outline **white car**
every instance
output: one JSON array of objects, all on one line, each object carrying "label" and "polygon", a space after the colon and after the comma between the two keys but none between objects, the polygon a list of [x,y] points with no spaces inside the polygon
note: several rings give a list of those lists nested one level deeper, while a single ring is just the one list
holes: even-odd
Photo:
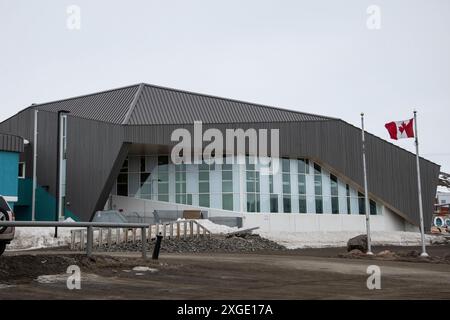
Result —
[{"label": "white car", "polygon": [[[6,247],[7,243],[8,244],[14,239],[15,229],[14,227],[4,227],[0,226],[0,256],[5,251]],[[14,220],[14,216],[13,212],[5,199],[1,196],[0,197],[0,222],[8,221],[12,221]]]}]

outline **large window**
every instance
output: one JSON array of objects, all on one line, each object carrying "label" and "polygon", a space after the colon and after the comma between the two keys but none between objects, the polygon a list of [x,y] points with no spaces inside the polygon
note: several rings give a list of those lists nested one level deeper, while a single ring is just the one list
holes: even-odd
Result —
[{"label": "large window", "polygon": [[128,159],[126,159],[123,164],[118,177],[117,182],[117,195],[122,196],[128,196]]},{"label": "large window", "polygon": [[309,161],[306,159],[300,159],[296,162],[298,162],[298,183],[299,205],[299,213],[307,213],[307,198],[306,196],[307,192],[306,179],[306,175],[309,174]]},{"label": "large window", "polygon": [[278,194],[274,193],[274,180],[273,182],[274,177],[273,174],[270,174],[269,177],[269,184],[270,202],[270,211],[271,213],[275,213],[279,212],[278,205]]},{"label": "large window", "polygon": [[222,209],[227,210],[233,210],[233,168],[231,164],[226,164],[224,160],[224,164],[222,164]]},{"label": "large window", "polygon": [[334,214],[339,214],[339,206],[338,187],[338,181],[337,177],[331,174],[330,175],[331,198],[332,212]]},{"label": "large window", "polygon": [[144,199],[152,199],[152,189],[151,174],[148,169],[149,166],[147,165],[145,156],[141,156],[143,157],[140,157],[140,170],[139,174],[140,178],[140,186],[138,194],[138,197],[140,197]]},{"label": "large window", "polygon": [[[365,196],[363,193],[359,192],[358,193],[359,214],[361,215],[365,215],[366,213]],[[372,215],[376,215],[377,213],[377,207],[375,201],[369,199],[370,213]]]},{"label": "large window", "polygon": [[350,187],[347,183],[346,186],[346,198],[347,210],[347,214],[351,214],[351,204],[350,191]]},{"label": "large window", "polygon": [[322,214],[323,212],[323,192],[322,173],[322,169],[318,164],[314,164],[314,177],[315,195],[315,199],[316,213],[318,214]]},{"label": "large window", "polygon": [[198,164],[199,180],[199,206],[205,207],[209,207],[210,205],[210,170],[212,165],[208,165],[208,164],[203,163],[199,165]]},{"label": "large window", "polygon": [[168,156],[159,156],[158,159],[158,168],[157,172],[158,180],[158,200],[168,202],[169,200],[169,167]]},{"label": "large window", "polygon": [[246,156],[246,185],[247,207],[247,212],[260,212],[260,173],[256,169],[255,163],[252,163],[252,159]]},{"label": "large window", "polygon": [[180,165],[175,165],[175,181],[176,203],[183,204],[192,204],[192,202],[189,203],[188,198],[187,196],[186,189],[186,165],[184,164],[178,164]]},{"label": "large window", "polygon": [[290,159],[282,159],[282,177],[283,205],[283,212],[285,213],[289,213],[292,211],[291,200],[291,184],[290,163]]},{"label": "large window", "polygon": [[[156,200],[203,207],[227,210],[238,210],[241,198],[245,202],[244,211],[255,213],[262,212],[266,213],[270,212],[332,214],[365,214],[365,200],[363,194],[342,179],[337,174],[331,173],[317,163],[307,159],[280,159],[280,171],[266,176],[260,175],[260,164],[251,160],[247,156],[244,171],[244,189],[242,194],[239,193],[240,181],[240,166],[234,158],[234,164],[226,160],[222,165],[194,164],[184,164],[176,165],[171,163],[169,155],[130,155],[124,162],[117,179],[113,194],[149,200]],[[370,213],[374,215],[382,212],[376,202],[370,199]]]}]

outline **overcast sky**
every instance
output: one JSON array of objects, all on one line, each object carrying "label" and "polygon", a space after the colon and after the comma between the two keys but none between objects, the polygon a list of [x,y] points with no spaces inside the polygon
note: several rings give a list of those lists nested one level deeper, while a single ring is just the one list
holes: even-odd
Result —
[{"label": "overcast sky", "polygon": [[[356,126],[360,125],[360,111],[366,112],[366,129],[384,139],[389,139],[383,124],[392,120],[403,120],[412,117],[413,107],[419,111],[419,131],[423,156],[443,166],[443,170],[450,172],[450,141],[449,137],[450,99],[450,0],[412,0],[282,1],[242,0],[122,1],[0,0],[0,122],[33,103],[45,102],[142,82],[260,103],[296,110],[338,117]],[[67,8],[76,4],[81,10],[81,30],[72,30],[67,27]],[[376,27],[376,15],[366,13],[371,4],[380,8],[380,29],[368,29],[367,19]],[[393,143],[414,152],[413,139]]]}]

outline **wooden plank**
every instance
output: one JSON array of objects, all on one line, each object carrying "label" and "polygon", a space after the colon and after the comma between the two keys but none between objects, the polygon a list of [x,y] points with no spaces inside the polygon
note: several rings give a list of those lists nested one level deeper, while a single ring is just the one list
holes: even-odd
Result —
[{"label": "wooden plank", "polygon": [[81,230],[80,233],[80,250],[83,251],[85,247],[85,242],[84,244],[85,238],[85,230]]},{"label": "wooden plank", "polygon": [[202,217],[201,211],[197,210],[184,210],[183,213],[183,218],[186,219],[201,219]]},{"label": "wooden plank", "polygon": [[242,233],[248,233],[254,230],[256,230],[260,228],[258,227],[251,227],[253,228],[239,229],[237,230],[226,234],[229,235],[230,235]]},{"label": "wooden plank", "polygon": [[111,247],[112,241],[112,232],[110,228],[108,228],[107,235],[107,239],[108,247]]},{"label": "wooden plank", "polygon": [[99,247],[101,247],[103,243],[103,228],[100,228],[99,230],[99,234],[98,243]]},{"label": "wooden plank", "polygon": [[71,250],[74,250],[75,246],[75,230],[71,230],[71,244],[70,246]]}]

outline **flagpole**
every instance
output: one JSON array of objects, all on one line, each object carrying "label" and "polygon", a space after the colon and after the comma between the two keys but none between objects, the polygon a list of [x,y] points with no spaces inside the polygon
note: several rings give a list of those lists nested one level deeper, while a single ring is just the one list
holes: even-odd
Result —
[{"label": "flagpole", "polygon": [[364,119],[364,113],[361,113],[361,117],[362,137],[362,142],[363,164],[364,179],[365,199],[365,208],[366,220],[367,242],[367,255],[373,255],[371,248],[371,244],[370,221],[370,205],[368,193],[367,173],[366,158],[365,138]]},{"label": "flagpole", "polygon": [[421,256],[424,257],[428,257],[428,253],[426,252],[425,239],[424,228],[423,209],[422,192],[421,183],[420,164],[419,149],[419,145],[417,123],[417,112],[418,111],[414,110],[414,116],[415,134],[416,156],[417,169],[418,189],[419,206],[420,218],[421,240],[422,247],[422,251]]},{"label": "flagpole", "polygon": [[33,151],[33,171],[32,176],[33,174],[32,187],[32,201],[31,205],[32,209],[31,217],[31,221],[35,221],[36,219],[36,200],[37,178],[37,163],[38,131],[38,111],[36,108],[34,111],[34,118]]}]

